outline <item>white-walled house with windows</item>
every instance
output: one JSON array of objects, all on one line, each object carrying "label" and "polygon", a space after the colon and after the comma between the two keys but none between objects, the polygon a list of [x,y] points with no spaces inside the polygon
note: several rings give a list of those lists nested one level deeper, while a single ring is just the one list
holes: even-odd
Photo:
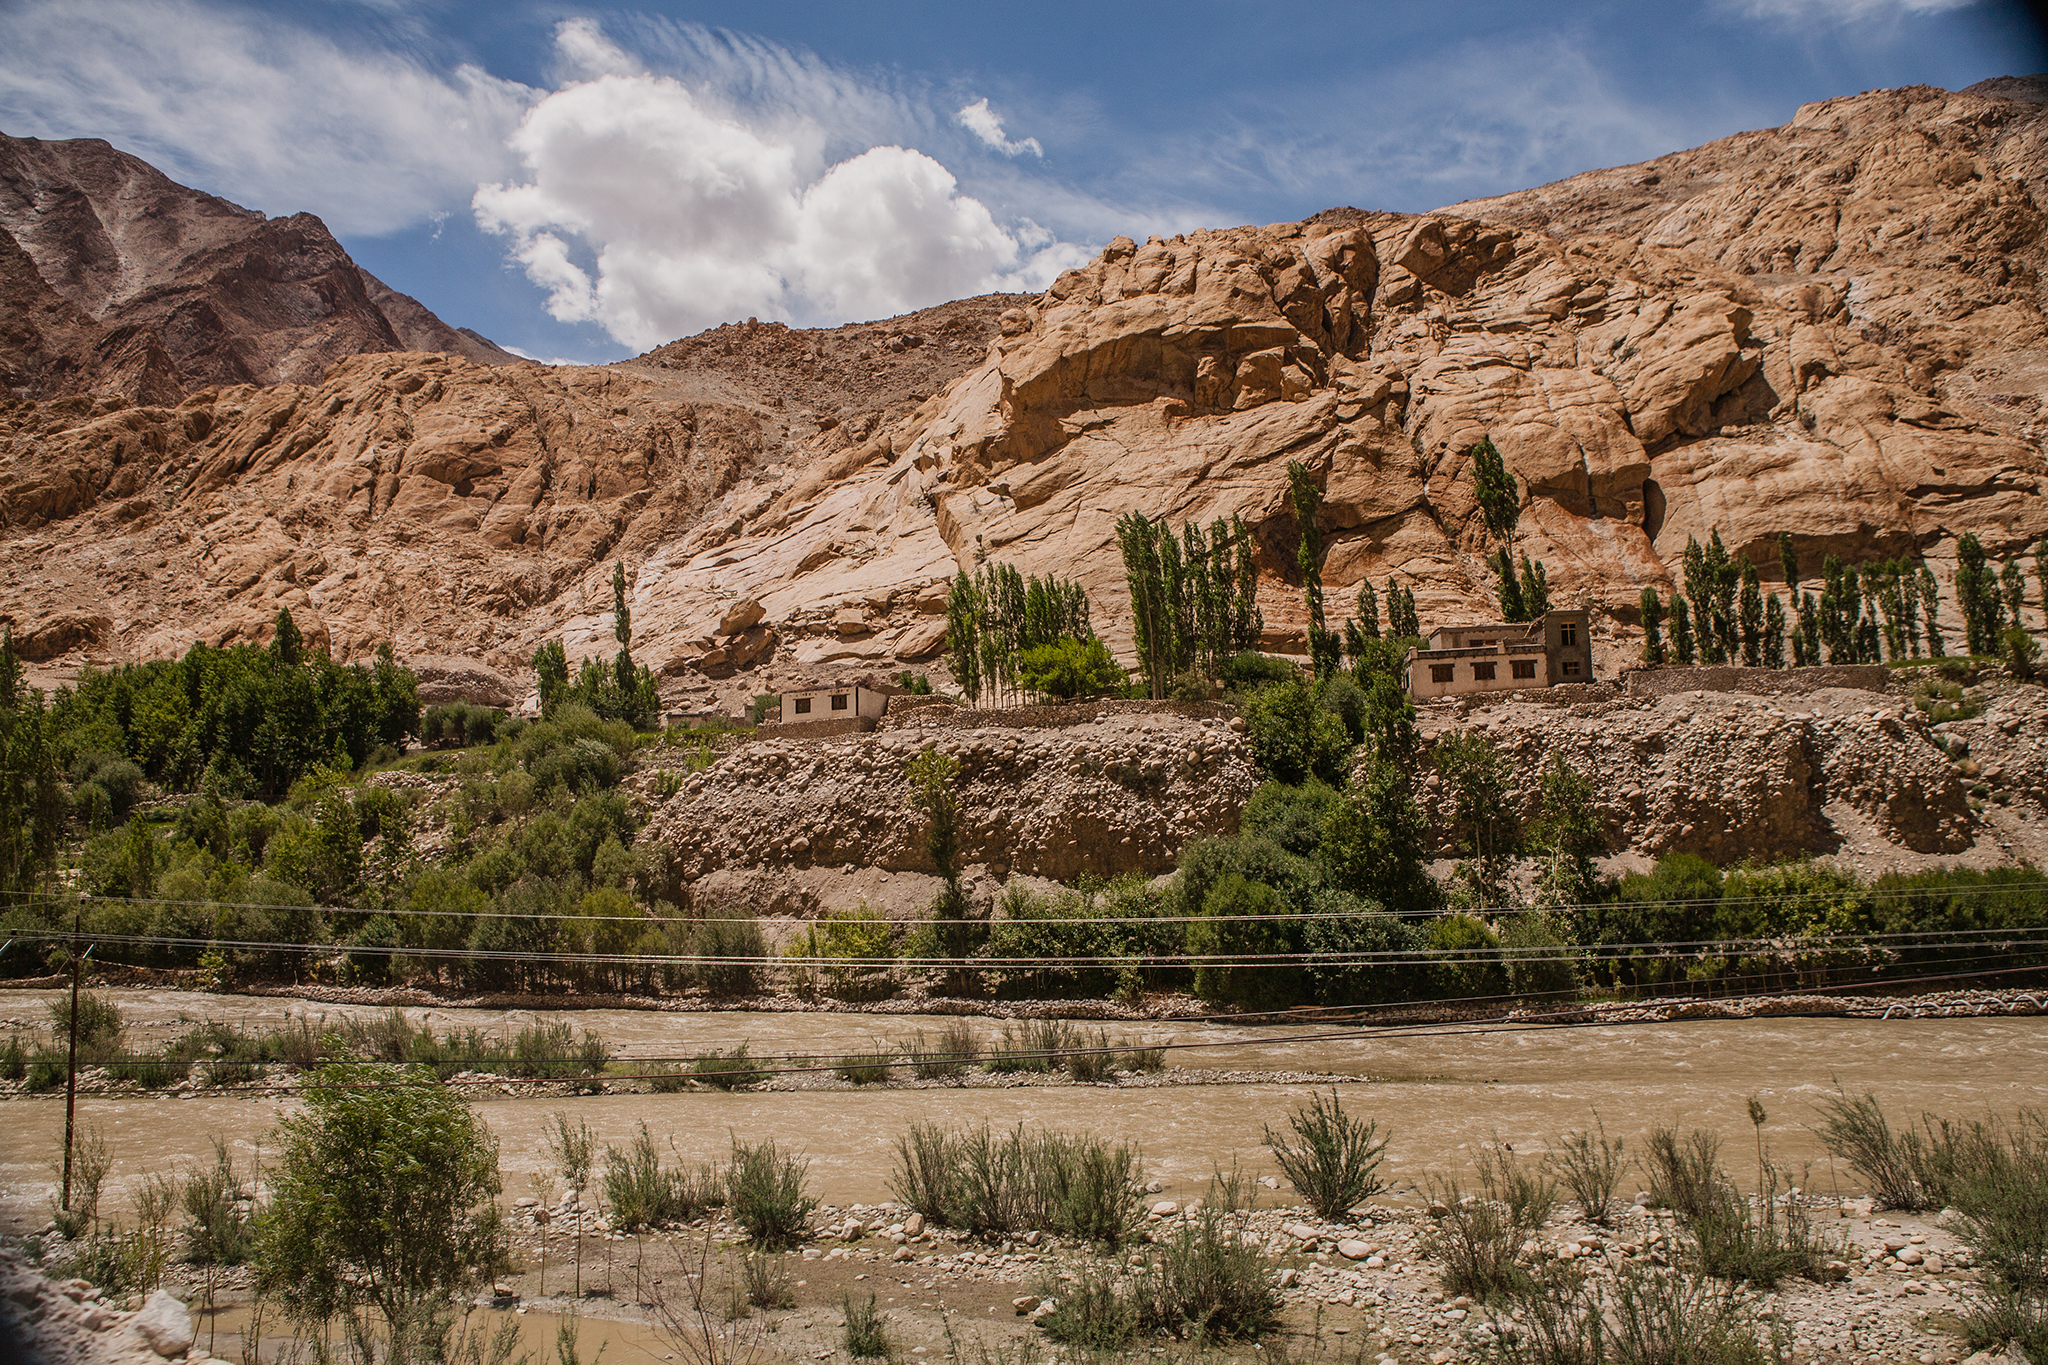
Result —
[{"label": "white-walled house with windows", "polygon": [[887,694],[865,684],[840,682],[786,690],[781,697],[779,720],[786,723],[863,718],[878,719],[884,715],[887,705]]},{"label": "white-walled house with windows", "polygon": [[1407,657],[1407,689],[1418,699],[1541,688],[1592,680],[1589,613],[1583,610],[1556,610],[1532,622],[1440,627],[1432,632],[1426,648],[1411,649]]}]

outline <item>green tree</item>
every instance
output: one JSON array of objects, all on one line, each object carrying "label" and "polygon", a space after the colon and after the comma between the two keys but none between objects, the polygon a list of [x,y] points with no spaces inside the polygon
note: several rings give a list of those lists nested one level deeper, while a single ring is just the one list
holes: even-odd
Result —
[{"label": "green tree", "polygon": [[1670,610],[1672,645],[1677,664],[1692,665],[1697,661],[1691,612],[1687,596],[1674,592]]},{"label": "green tree", "polygon": [[286,668],[295,667],[301,662],[304,650],[303,635],[297,627],[288,608],[280,607],[274,621],[274,633],[269,647],[272,658]]},{"label": "green tree", "polygon": [[1018,680],[1026,690],[1059,700],[1093,697],[1122,690],[1127,680],[1123,669],[1117,665],[1100,639],[1091,636],[1084,642],[1069,636],[1048,644],[1030,646],[1018,655]]},{"label": "green tree", "polygon": [[1643,661],[1648,666],[1660,666],[1666,662],[1666,649],[1662,628],[1665,612],[1658,593],[1654,587],[1644,587],[1640,599],[1640,613],[1644,628]]},{"label": "green tree", "polygon": [[1315,675],[1319,680],[1335,672],[1339,664],[1340,641],[1326,626],[1321,569],[1321,533],[1317,521],[1323,493],[1306,467],[1298,461],[1290,461],[1287,467],[1291,502],[1300,531],[1297,564],[1303,576],[1305,604],[1308,616],[1308,645]]},{"label": "green tree", "polygon": [[1918,571],[1916,585],[1924,617],[1929,657],[1939,658],[1945,656],[1945,641],[1938,624],[1939,606],[1939,583],[1932,569],[1923,564]]},{"label": "green tree", "polygon": [[1561,755],[1553,755],[1540,784],[1540,811],[1531,831],[1533,845],[1544,863],[1539,876],[1539,902],[1550,905],[1578,905],[1594,899],[1599,880],[1594,860],[1606,847],[1604,823],[1596,805],[1593,781],[1566,763]]},{"label": "green tree", "polygon": [[2006,617],[2015,628],[2024,628],[2023,608],[2025,585],[2024,574],[2019,561],[2016,557],[2006,561],[2000,575],[2000,594],[2006,607]]},{"label": "green tree", "polygon": [[1475,498],[1489,542],[1510,544],[1519,519],[1520,501],[1514,478],[1505,470],[1503,458],[1489,437],[1484,437],[1466,453],[1472,462]]},{"label": "green tree", "polygon": [[1801,653],[1801,666],[1818,666],[1822,663],[1821,648],[1821,632],[1818,606],[1814,593],[1807,592],[1802,594],[1799,605],[1798,639]]},{"label": "green tree", "polygon": [[[943,883],[933,906],[933,930],[942,957],[965,960],[977,947],[976,927],[970,922],[970,905],[961,882],[960,849],[960,816],[957,793],[960,770],[959,762],[929,744],[912,759],[904,771],[911,787],[910,808],[925,819],[924,847]],[[954,993],[963,993],[973,984],[972,972],[965,967],[948,967],[945,977]]]},{"label": "green tree", "polygon": [[271,1175],[272,1199],[258,1220],[257,1285],[302,1323],[321,1327],[340,1318],[360,1358],[398,1365],[428,1359],[451,1300],[484,1283],[507,1262],[507,1236],[494,1200],[501,1190],[496,1141],[459,1096],[397,1067],[365,1066],[324,1068],[301,1093],[302,1109],[279,1118],[283,1147]]},{"label": "green tree", "polygon": [[1532,621],[1541,619],[1550,609],[1546,568],[1540,560],[1532,563],[1528,555],[1524,554],[1521,559],[1520,594],[1524,615],[1522,619]]},{"label": "green tree", "polygon": [[1994,573],[1989,567],[1985,552],[1975,533],[1965,533],[1958,542],[1955,593],[1963,620],[1967,653],[1973,656],[1996,654],[2002,615],[2002,606]]},{"label": "green tree", "polygon": [[43,885],[54,868],[67,804],[48,712],[41,691],[27,688],[8,625],[0,624],[0,896],[6,899],[0,911],[5,923],[15,923],[12,911],[25,906],[25,895]]},{"label": "green tree", "polygon": [[1300,675],[1259,687],[1245,698],[1241,707],[1253,756],[1271,779],[1297,786],[1313,776],[1334,787],[1345,784],[1352,740],[1341,717],[1322,705],[1324,699],[1313,680]]},{"label": "green tree", "polygon": [[1790,532],[1780,531],[1778,539],[1781,572],[1788,601],[1797,603],[1799,596],[1799,576],[1798,559]]},{"label": "green tree", "polygon": [[1745,556],[1738,563],[1741,587],[1739,609],[1740,643],[1742,662],[1747,667],[1759,667],[1762,661],[1765,606],[1759,572]]},{"label": "green tree", "polygon": [[1525,600],[1522,581],[1518,579],[1510,553],[1505,547],[1493,552],[1487,561],[1497,577],[1497,593],[1498,609],[1503,620],[1509,622],[1521,622],[1531,619]]},{"label": "green tree", "polygon": [[1194,977],[1195,993],[1207,1002],[1239,1004],[1254,1009],[1284,1006],[1293,999],[1292,973],[1262,959],[1291,952],[1290,935],[1282,918],[1291,912],[1285,899],[1272,887],[1234,872],[1225,873],[1205,895],[1198,918],[1187,929],[1187,952],[1198,960]]},{"label": "green tree", "polygon": [[2002,636],[2002,651],[2012,675],[2019,680],[2028,681],[2034,677],[2040,656],[2040,647],[2027,630],[2020,626],[2007,627]]},{"label": "green tree", "polygon": [[544,720],[553,718],[557,708],[567,695],[570,687],[570,673],[565,649],[560,639],[552,639],[543,642],[536,650],[531,664],[535,671],[541,716]]},{"label": "green tree", "polygon": [[1316,855],[1332,886],[1400,915],[1421,916],[1435,913],[1442,901],[1435,881],[1427,873],[1426,822],[1412,794],[1408,777],[1397,764],[1376,756],[1362,762],[1354,782],[1326,812]]},{"label": "green tree", "polygon": [[1773,669],[1783,669],[1786,665],[1785,647],[1786,639],[1786,619],[1783,604],[1775,591],[1766,598],[1761,647],[1761,666]]},{"label": "green tree", "polygon": [[379,645],[371,676],[374,703],[376,736],[381,743],[395,747],[402,746],[407,737],[418,732],[420,713],[417,676],[413,672],[398,665],[390,641],[385,641]]},{"label": "green tree", "polygon": [[1390,577],[1387,590],[1389,606],[1390,633],[1396,640],[1417,639],[1423,636],[1412,592],[1399,586]]},{"label": "green tree", "polygon": [[1508,765],[1489,740],[1472,731],[1458,731],[1439,737],[1432,755],[1434,766],[1450,790],[1462,851],[1467,855],[1476,886],[1490,904],[1501,898],[1505,874],[1520,845],[1520,822],[1510,801]]}]

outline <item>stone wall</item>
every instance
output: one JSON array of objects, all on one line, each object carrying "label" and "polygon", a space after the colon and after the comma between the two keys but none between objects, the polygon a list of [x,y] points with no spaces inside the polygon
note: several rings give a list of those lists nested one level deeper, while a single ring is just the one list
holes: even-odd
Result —
[{"label": "stone wall", "polygon": [[1236,714],[1234,709],[1218,702],[1186,702],[1119,699],[1052,705],[1024,706],[984,710],[953,705],[924,705],[910,710],[899,710],[897,697],[882,722],[881,729],[940,728],[961,730],[1062,728],[1090,723],[1105,716],[1168,715],[1190,720],[1228,719]]},{"label": "stone wall", "polygon": [[1629,697],[1661,697],[1691,691],[1761,695],[1801,695],[1825,688],[1843,688],[1885,693],[1893,672],[1880,664],[1780,669],[1756,668],[1737,666],[1672,666],[1638,669],[1625,673],[1625,691]]}]

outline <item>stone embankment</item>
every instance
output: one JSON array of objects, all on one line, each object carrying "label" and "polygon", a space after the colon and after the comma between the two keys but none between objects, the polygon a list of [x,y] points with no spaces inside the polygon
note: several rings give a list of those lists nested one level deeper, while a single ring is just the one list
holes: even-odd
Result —
[{"label": "stone embankment", "polygon": [[[1933,721],[1895,681],[1887,694],[1830,685],[1791,695],[1756,695],[1699,688],[1653,696],[1611,696],[1560,707],[1522,698],[1479,709],[1456,703],[1425,707],[1420,726],[1430,742],[1454,730],[1477,729],[1508,758],[1515,805],[1527,818],[1536,815],[1542,771],[1557,757],[1592,779],[1612,852],[1654,857],[1688,851],[1721,862],[1843,852],[1872,870],[1971,855],[1989,863],[2039,856],[2048,839],[2048,689],[2000,682],[1984,686],[1981,716]],[[1419,786],[1443,856],[1455,850],[1450,792],[1432,773]]]},{"label": "stone embankment", "polygon": [[1132,713],[1104,708],[1079,723],[1059,726],[959,728],[931,708],[911,713],[914,722],[868,735],[821,740],[764,738],[739,746],[665,794],[660,773],[643,774],[635,784],[653,813],[646,835],[670,848],[679,880],[693,887],[718,873],[728,875],[699,889],[713,895],[739,872],[757,869],[784,874],[815,867],[877,868],[892,872],[935,873],[924,847],[925,821],[912,813],[908,763],[928,746],[958,762],[961,861],[986,867],[998,881],[1013,872],[1068,882],[1082,876],[1153,875],[1170,870],[1183,846],[1197,837],[1235,833],[1240,811],[1259,781],[1240,725],[1216,715],[1196,718],[1165,711]]}]

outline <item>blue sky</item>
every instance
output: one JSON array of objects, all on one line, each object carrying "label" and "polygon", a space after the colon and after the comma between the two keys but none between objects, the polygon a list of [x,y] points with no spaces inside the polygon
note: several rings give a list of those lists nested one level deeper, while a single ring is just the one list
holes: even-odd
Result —
[{"label": "blue sky", "polygon": [[270,213],[318,212],[362,264],[453,322],[545,359],[610,360],[719,321],[758,314],[814,325],[887,314],[988,288],[1035,288],[1112,236],[1297,218],[1336,204],[1415,211],[1635,160],[1788,119],[1800,103],[1887,85],[1946,85],[2048,69],[2040,29],[2029,7],[2006,0],[1704,0],[1690,4],[1438,0],[1429,4],[719,4],[301,0],[257,6],[218,0],[8,0],[0,5],[0,128],[15,135],[104,137],[189,183]]}]

